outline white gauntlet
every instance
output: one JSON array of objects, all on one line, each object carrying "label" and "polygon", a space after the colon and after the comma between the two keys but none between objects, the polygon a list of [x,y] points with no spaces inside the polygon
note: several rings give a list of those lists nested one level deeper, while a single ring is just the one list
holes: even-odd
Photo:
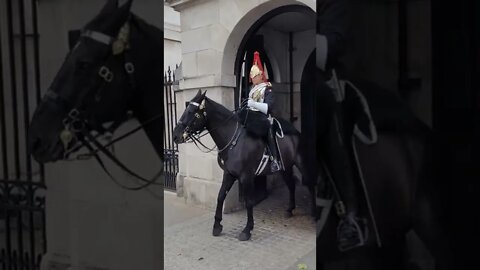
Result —
[{"label": "white gauntlet", "polygon": [[256,102],[251,99],[249,99],[248,102],[248,107],[251,107],[257,109],[266,115],[267,115],[268,111],[268,104],[260,102]]}]

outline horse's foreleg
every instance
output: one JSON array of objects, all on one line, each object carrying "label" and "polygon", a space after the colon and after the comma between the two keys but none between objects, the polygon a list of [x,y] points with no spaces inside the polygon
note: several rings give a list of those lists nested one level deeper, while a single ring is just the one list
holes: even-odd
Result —
[{"label": "horse's foreleg", "polygon": [[217,198],[217,204],[215,216],[215,220],[213,228],[213,236],[218,236],[221,234],[223,227],[221,224],[222,218],[223,204],[227,194],[233,185],[235,178],[229,174],[225,172],[224,173],[222,184]]},{"label": "horse's foreleg", "polygon": [[241,241],[245,241],[250,239],[251,235],[251,229],[252,231],[254,226],[253,211],[253,207],[255,203],[254,192],[254,186],[252,180],[246,180],[248,181],[244,181],[243,187],[244,185],[245,202],[247,210],[247,223],[245,227],[241,233],[240,234],[238,238]]},{"label": "horse's foreleg", "polygon": [[295,182],[293,178],[293,171],[291,170],[287,170],[283,175],[284,180],[289,190],[289,206],[286,211],[285,216],[285,217],[289,218],[293,216],[293,210],[294,210],[296,206],[295,199]]}]

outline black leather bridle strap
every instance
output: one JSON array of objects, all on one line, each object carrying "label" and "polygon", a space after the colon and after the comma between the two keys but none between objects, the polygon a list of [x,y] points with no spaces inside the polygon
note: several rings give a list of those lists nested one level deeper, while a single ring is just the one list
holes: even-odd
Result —
[{"label": "black leather bridle strap", "polygon": [[[113,182],[120,187],[127,190],[137,191],[142,189],[148,186],[152,183],[151,181],[142,185],[140,185],[136,187],[132,187],[126,186],[117,181],[108,170],[103,162],[103,161],[95,152],[94,156],[97,161],[106,174],[110,177]],[[93,148],[88,141],[86,141],[83,137],[80,139],[85,147],[91,151],[95,150]]]},{"label": "black leather bridle strap", "polygon": [[[118,166],[124,170],[124,171],[133,176],[146,183],[144,184],[146,185],[142,185],[142,188],[146,187],[156,182],[155,178],[151,180],[149,180],[137,174],[131,170],[127,167],[120,161],[107,149],[100,143],[87,131],[83,131],[83,133],[84,137],[94,144],[97,149],[103,153]],[[86,140],[83,140],[83,142],[88,149],[93,153],[97,160],[97,161],[101,161],[101,159],[99,158],[97,153]],[[106,171],[108,175],[112,177],[104,165],[102,161],[100,164],[101,164],[102,168]]]},{"label": "black leather bridle strap", "polygon": [[[107,143],[108,144],[103,145],[104,149],[123,139],[137,132],[142,129],[149,124],[163,116],[163,114],[160,114],[148,120],[141,124],[137,127],[114,139]],[[94,149],[96,150],[92,151],[86,155],[88,155],[98,153],[99,149]],[[97,138],[95,137],[91,136],[95,139]]]}]

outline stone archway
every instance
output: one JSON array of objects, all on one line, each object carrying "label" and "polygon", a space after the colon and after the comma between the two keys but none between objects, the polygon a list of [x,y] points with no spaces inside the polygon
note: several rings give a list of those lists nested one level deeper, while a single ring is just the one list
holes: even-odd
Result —
[{"label": "stone archway", "polygon": [[[276,1],[268,1],[248,11],[243,17],[238,20],[232,28],[223,50],[223,56],[221,66],[221,82],[228,82],[233,87],[237,88],[239,84],[239,63],[242,59],[242,55],[238,53],[243,50],[248,40],[263,24],[277,15],[286,12],[304,12],[315,16],[316,1],[312,0],[299,1],[293,0],[280,0]],[[234,101],[236,104],[239,100],[238,88],[234,92]],[[273,68],[274,74],[278,76],[277,64]]]}]

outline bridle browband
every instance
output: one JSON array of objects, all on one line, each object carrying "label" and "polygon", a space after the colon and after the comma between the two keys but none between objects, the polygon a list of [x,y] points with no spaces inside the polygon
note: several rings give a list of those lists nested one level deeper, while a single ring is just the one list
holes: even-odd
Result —
[{"label": "bridle browband", "polygon": [[[162,117],[162,113],[142,123],[136,128],[115,139],[104,145],[103,145],[96,139],[106,133],[110,134],[129,117],[124,115],[113,122],[109,128],[105,128],[97,123],[93,126],[88,122],[89,116],[82,109],[84,98],[87,94],[75,102],[71,102],[50,89],[46,92],[46,97],[60,104],[68,112],[67,116],[63,119],[64,130],[61,132],[60,136],[65,149],[64,159],[68,160],[69,155],[85,146],[90,152],[87,154],[80,155],[75,159],[83,159],[86,157],[94,157],[109,177],[119,186],[128,190],[139,190],[153,184],[162,185],[154,182],[163,172],[163,168],[155,177],[150,180],[143,177],[132,171],[114,156],[107,148],[122,139],[129,136]],[[128,52],[129,46],[129,35],[130,27],[128,19],[124,26],[120,30],[118,38],[111,37],[103,33],[91,30],[84,30],[81,36],[89,38],[95,41],[112,47],[112,53],[100,68],[97,74],[101,78],[100,85],[95,88],[95,100],[98,102],[101,98],[102,89],[107,86],[114,80],[114,74],[108,66],[109,61],[115,56],[123,53],[124,61],[124,69],[128,77],[131,90],[136,92],[135,76],[135,67]],[[98,152],[102,152],[113,162],[127,173],[144,182],[143,184],[133,187],[126,186],[118,182],[107,169],[102,160],[98,155]],[[73,139],[76,139],[75,144],[69,148],[68,146]],[[96,136],[92,136],[91,131],[96,131],[100,133]]]}]

